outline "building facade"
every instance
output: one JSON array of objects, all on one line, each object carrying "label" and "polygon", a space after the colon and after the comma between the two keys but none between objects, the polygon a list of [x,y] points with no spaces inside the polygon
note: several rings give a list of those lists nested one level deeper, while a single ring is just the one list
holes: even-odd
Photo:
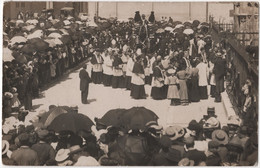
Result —
[{"label": "building facade", "polygon": [[202,21],[206,21],[210,14],[212,16],[217,20],[221,20],[225,22],[230,22],[234,19],[229,16],[230,10],[233,10],[233,3],[202,2],[72,2],[50,2],[52,1],[44,2],[24,2],[18,1],[20,2],[11,1],[13,2],[4,2],[4,16],[11,19],[16,18],[19,11],[25,12],[27,11],[35,13],[40,13],[44,9],[53,8],[56,16],[60,15],[60,9],[64,7],[73,7],[76,15],[80,13],[87,13],[91,18],[96,14],[101,17],[116,17],[119,19],[126,20],[134,17],[135,11],[140,11],[140,14],[145,14],[148,18],[152,10],[154,11],[156,19],[159,20],[163,17],[170,17],[174,20],[184,21],[196,19]]}]

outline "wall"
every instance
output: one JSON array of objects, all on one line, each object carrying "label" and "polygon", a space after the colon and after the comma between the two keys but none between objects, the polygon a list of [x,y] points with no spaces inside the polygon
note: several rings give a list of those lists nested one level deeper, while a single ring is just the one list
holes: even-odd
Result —
[{"label": "wall", "polygon": [[[117,17],[124,20],[134,16],[136,11],[140,11],[140,14],[145,14],[148,19],[151,11],[155,11],[155,16],[157,20],[160,20],[162,16],[166,16],[167,18],[171,16],[174,20],[178,20],[182,21],[193,20],[197,19],[201,21],[206,21],[206,2],[149,2],[99,2],[99,16],[104,17]],[[214,16],[215,20],[220,20],[224,22],[232,22],[233,17],[229,17],[230,10],[234,9],[233,8],[233,3],[226,3],[208,2],[208,14]],[[94,16],[95,10],[96,9],[92,10],[93,13],[90,12],[90,16]],[[96,2],[88,2],[91,3],[96,4]]]}]

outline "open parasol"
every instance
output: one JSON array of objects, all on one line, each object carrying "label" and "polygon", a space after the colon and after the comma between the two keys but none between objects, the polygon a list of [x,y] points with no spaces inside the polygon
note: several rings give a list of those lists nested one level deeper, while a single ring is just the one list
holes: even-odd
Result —
[{"label": "open parasol", "polygon": [[27,39],[40,38],[43,36],[43,31],[41,30],[37,30],[27,36]]},{"label": "open parasol", "polygon": [[38,20],[34,19],[30,19],[32,20],[28,20],[25,22],[29,24],[36,25],[38,22]]},{"label": "open parasol", "polygon": [[49,48],[49,44],[42,39],[38,38],[34,38],[27,41],[29,42],[29,43],[34,45],[36,50],[39,51],[43,51]]},{"label": "open parasol", "polygon": [[121,123],[124,127],[124,128],[128,130],[133,129],[139,129],[144,130],[148,122],[153,121],[157,122],[158,118],[158,117],[154,112],[150,110],[145,108],[146,107],[134,107],[130,109],[129,109],[125,112],[122,115]]},{"label": "open parasol", "polygon": [[165,30],[161,28],[157,30],[156,33],[163,33],[164,31]]},{"label": "open parasol", "polygon": [[92,120],[88,117],[82,114],[76,113],[63,113],[65,114],[61,114],[54,119],[47,128],[50,130],[54,130],[56,132],[67,131],[71,131],[75,133],[77,133],[82,130],[89,131],[91,131],[91,128],[94,124]]},{"label": "open parasol", "polygon": [[57,33],[52,33],[47,37],[52,38],[61,38],[63,36],[61,34]]},{"label": "open parasol", "polygon": [[107,126],[120,126],[121,122],[121,117],[124,112],[126,112],[126,109],[113,109],[111,110],[110,110],[104,114],[102,118],[98,119],[97,122]]},{"label": "open parasol", "polygon": [[4,62],[11,61],[15,59],[12,55],[12,51],[8,48],[3,48],[3,60]]},{"label": "open parasol", "polygon": [[24,43],[28,40],[24,37],[22,36],[17,36],[13,37],[10,41],[10,45],[13,45],[17,43],[19,44],[20,43]]},{"label": "open parasol", "polygon": [[182,32],[185,34],[190,35],[188,34],[193,34],[195,32],[191,29],[186,29]]},{"label": "open parasol", "polygon": [[21,49],[22,52],[28,54],[32,53],[36,51],[35,46],[32,44],[25,44]]},{"label": "open parasol", "polygon": [[67,113],[67,111],[60,107],[56,107],[52,109],[48,112],[44,114],[41,118],[39,122],[43,123],[45,127],[49,126],[52,121],[58,116],[64,113]]}]

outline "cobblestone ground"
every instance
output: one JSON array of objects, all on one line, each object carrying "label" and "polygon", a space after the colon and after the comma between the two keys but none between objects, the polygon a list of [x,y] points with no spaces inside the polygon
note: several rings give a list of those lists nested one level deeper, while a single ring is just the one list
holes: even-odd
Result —
[{"label": "cobblestone ground", "polygon": [[[62,106],[63,105],[71,106],[72,105],[77,105],[79,108],[79,113],[89,116],[93,121],[94,117],[102,117],[108,110],[118,108],[130,108],[134,106],[143,106],[155,112],[159,117],[159,123],[164,127],[171,125],[177,124],[183,126],[187,126],[189,122],[193,119],[199,121],[206,112],[208,106],[214,106],[219,120],[220,120],[222,125],[225,125],[227,120],[226,113],[224,108],[223,103],[215,103],[213,98],[209,98],[208,100],[202,100],[197,103],[192,103],[187,106],[170,106],[170,100],[154,100],[149,96],[144,100],[135,100],[130,97],[130,91],[126,91],[125,89],[113,89],[110,87],[104,87],[102,84],[98,85],[94,84],[90,84],[89,97],[90,104],[82,104],[80,96],[81,94],[79,88],[79,78],[78,76],[79,70],[76,70],[68,75],[66,78],[56,83],[48,89],[42,92],[43,96],[40,98],[33,100],[33,104],[35,108],[35,112],[31,112],[25,120],[29,120],[41,110],[48,110],[49,105],[53,104]],[[150,95],[151,90],[150,86],[146,85],[145,88],[147,94]]]}]

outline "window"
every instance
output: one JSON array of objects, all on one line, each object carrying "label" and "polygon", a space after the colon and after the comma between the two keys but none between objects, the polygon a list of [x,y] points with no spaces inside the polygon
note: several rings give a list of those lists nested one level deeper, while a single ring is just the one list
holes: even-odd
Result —
[{"label": "window", "polygon": [[19,2],[16,2],[16,8],[19,8]]},{"label": "window", "polygon": [[25,2],[21,2],[21,7],[25,8],[23,7],[25,7]]}]

